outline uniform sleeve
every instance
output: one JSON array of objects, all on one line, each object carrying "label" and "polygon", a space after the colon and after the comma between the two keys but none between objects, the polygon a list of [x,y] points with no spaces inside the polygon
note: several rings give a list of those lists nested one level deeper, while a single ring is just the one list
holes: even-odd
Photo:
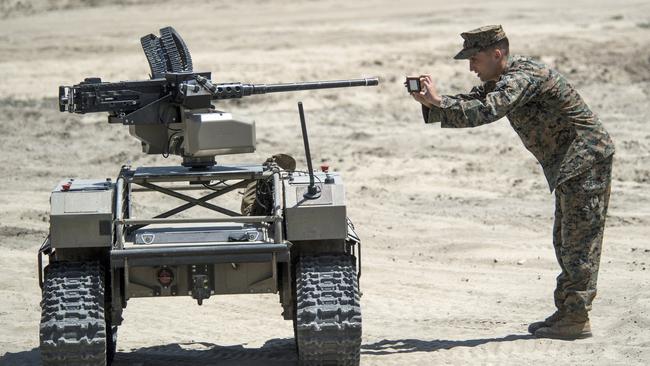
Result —
[{"label": "uniform sleeve", "polygon": [[503,117],[514,108],[525,103],[535,96],[535,88],[529,77],[524,74],[506,74],[498,81],[490,92],[485,92],[484,88],[475,88],[468,94],[463,94],[452,96],[443,96],[440,107],[441,127],[446,128],[457,128],[474,127],[493,122]]},{"label": "uniform sleeve", "polygon": [[[422,111],[424,122],[428,124],[433,123],[441,122],[441,107],[432,106],[431,108],[422,105]],[[460,100],[470,100],[480,98],[484,98],[485,94],[484,91],[483,86],[476,86],[469,93],[465,94],[459,94],[454,97]]]},{"label": "uniform sleeve", "polygon": [[[480,86],[476,86],[471,89],[469,93],[463,94],[458,94],[453,97],[457,99],[463,101],[478,99],[484,99],[486,95],[485,86],[481,85]],[[485,85],[489,85],[493,88],[494,87],[493,82],[489,82]]]},{"label": "uniform sleeve", "polygon": [[440,108],[435,106],[433,106],[430,108],[423,105],[422,106],[422,112],[423,118],[425,123],[432,123],[439,122],[441,121],[440,116]]}]

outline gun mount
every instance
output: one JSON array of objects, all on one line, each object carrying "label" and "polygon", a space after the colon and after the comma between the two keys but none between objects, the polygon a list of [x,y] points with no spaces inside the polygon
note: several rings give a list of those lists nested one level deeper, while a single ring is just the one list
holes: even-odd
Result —
[{"label": "gun mount", "polygon": [[[379,85],[378,78],[372,78],[269,84],[250,84],[238,82],[214,83],[209,72],[193,72],[191,58],[183,41],[172,28],[161,28],[162,40],[169,38],[167,43],[173,46],[164,47],[164,43],[151,34],[140,39],[150,65],[153,79],[138,81],[104,82],[98,77],[87,78],[75,86],[59,86],[59,110],[78,114],[108,112],[108,123],[121,123],[130,127],[129,133],[141,141],[144,152],[148,154],[178,155],[183,157],[183,165],[198,168],[214,165],[215,155],[255,152],[255,126],[253,122],[216,109],[211,103],[216,100],[233,99],[269,93]],[[160,71],[167,65],[167,72]]]}]

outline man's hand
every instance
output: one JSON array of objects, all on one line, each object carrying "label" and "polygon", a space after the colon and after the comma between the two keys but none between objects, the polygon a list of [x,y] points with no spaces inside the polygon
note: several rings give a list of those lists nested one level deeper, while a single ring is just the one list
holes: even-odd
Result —
[{"label": "man's hand", "polygon": [[[439,108],[441,101],[441,99],[431,75],[426,74],[420,76],[420,81],[422,86],[422,90],[418,93],[413,94],[419,94],[419,98],[425,101],[420,103],[430,106],[433,105]],[[418,97],[415,99],[419,101]]]},{"label": "man's hand", "polygon": [[411,92],[410,94],[415,100],[428,108],[432,108],[432,104],[425,100],[424,98],[420,93],[422,92]]}]

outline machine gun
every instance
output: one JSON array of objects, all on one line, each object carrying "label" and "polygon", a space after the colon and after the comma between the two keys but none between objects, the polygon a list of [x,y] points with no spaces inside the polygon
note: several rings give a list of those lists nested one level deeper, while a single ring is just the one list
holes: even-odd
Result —
[{"label": "machine gun", "polygon": [[100,112],[109,112],[108,123],[120,123],[130,126],[130,133],[142,142],[143,152],[150,154],[178,155],[183,157],[183,165],[196,168],[213,166],[215,155],[251,152],[255,151],[255,135],[254,122],[244,120],[214,108],[211,101],[240,98],[260,94],[308,90],[378,85],[378,78],[271,84],[213,83],[210,72],[193,72],[191,58],[183,40],[171,27],[162,28],[160,38],[150,34],[140,39],[151,68],[151,79],[140,81],[104,82],[99,78],[88,78],[75,86],[59,86],[59,110],[82,114]]}]

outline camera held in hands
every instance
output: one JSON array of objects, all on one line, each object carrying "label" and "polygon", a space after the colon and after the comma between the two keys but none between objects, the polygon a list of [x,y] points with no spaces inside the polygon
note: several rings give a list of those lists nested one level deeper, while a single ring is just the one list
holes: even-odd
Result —
[{"label": "camera held in hands", "polygon": [[422,88],[421,87],[420,77],[406,77],[406,80],[404,84],[406,86],[407,90],[409,93],[420,92]]}]

